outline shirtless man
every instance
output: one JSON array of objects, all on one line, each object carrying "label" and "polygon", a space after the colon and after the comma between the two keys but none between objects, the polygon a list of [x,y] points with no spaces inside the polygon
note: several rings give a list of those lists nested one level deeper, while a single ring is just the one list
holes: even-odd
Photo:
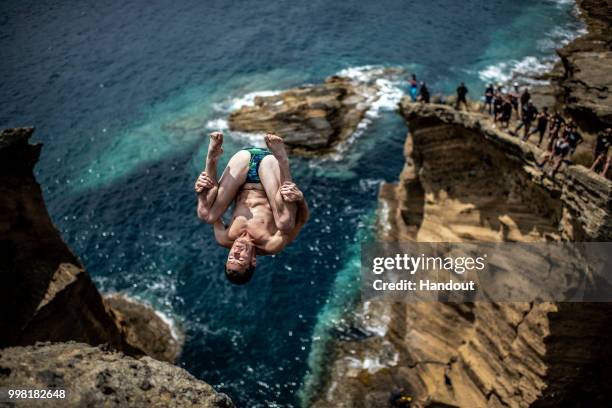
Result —
[{"label": "shirtless man", "polygon": [[[239,151],[230,160],[218,183],[217,170],[218,161],[222,153],[223,133],[213,132],[210,137],[205,169],[196,180],[195,189],[198,198],[197,215],[202,221],[213,225],[215,238],[220,245],[230,249],[226,264],[226,276],[234,284],[245,284],[252,278],[256,265],[256,255],[269,255],[277,253],[294,240],[308,219],[309,212],[303,194],[292,181],[287,155],[282,138],[272,134],[266,134],[265,141],[268,149],[250,148]],[[221,218],[233,200],[235,205],[230,226],[225,226]]]}]

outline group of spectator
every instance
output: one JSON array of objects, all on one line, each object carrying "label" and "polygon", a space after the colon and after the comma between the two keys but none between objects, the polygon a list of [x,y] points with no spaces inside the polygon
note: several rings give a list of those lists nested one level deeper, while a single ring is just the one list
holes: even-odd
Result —
[{"label": "group of spectator", "polygon": [[[542,162],[537,164],[542,168],[551,165],[551,176],[554,176],[565,159],[571,159],[578,146],[584,142],[576,124],[572,119],[566,119],[559,112],[549,113],[548,108],[544,106],[540,112],[531,99],[531,95],[526,87],[521,93],[518,85],[515,81],[510,92],[504,93],[501,85],[496,88],[490,83],[485,89],[483,110],[487,111],[493,117],[494,127],[498,122],[504,130],[510,128],[510,122],[513,112],[517,115],[517,124],[514,130],[509,130],[510,135],[519,136],[518,132],[522,129],[522,141],[527,142],[532,135],[538,134],[537,146],[540,148],[548,130],[548,137],[545,154]],[[612,142],[612,129],[607,129],[598,135],[594,148],[594,160],[591,170],[596,171],[601,170],[600,174],[605,175],[610,165],[609,148]]]},{"label": "group of spectator", "polygon": [[[518,137],[521,130],[521,140],[526,143],[533,134],[538,135],[537,146],[541,147],[547,132],[546,151],[542,161],[537,165],[544,170],[548,166],[553,178],[563,162],[573,156],[578,146],[584,142],[576,124],[571,118],[566,120],[560,112],[549,113],[548,107],[544,107],[539,111],[533,102],[529,91],[526,87],[520,92],[519,84],[515,82],[507,93],[500,85],[487,84],[484,94],[484,103],[481,108],[481,112],[485,111],[492,116],[494,128],[499,124],[502,129],[506,129],[511,135]],[[608,153],[612,142],[612,129],[608,128],[597,135],[593,152],[594,159],[590,169],[605,176],[610,166],[612,159]],[[414,73],[409,80],[411,101],[430,102],[430,93],[425,82],[418,83]],[[469,112],[469,105],[467,101],[468,89],[462,81],[456,90],[455,108],[460,109],[463,105]],[[509,129],[513,113],[516,118],[516,125],[514,129]]]},{"label": "group of spectator", "polygon": [[416,78],[416,74],[412,74],[409,83],[409,94],[413,102],[420,101],[424,103],[430,103],[430,96],[429,90],[425,82],[423,81],[419,84]]}]

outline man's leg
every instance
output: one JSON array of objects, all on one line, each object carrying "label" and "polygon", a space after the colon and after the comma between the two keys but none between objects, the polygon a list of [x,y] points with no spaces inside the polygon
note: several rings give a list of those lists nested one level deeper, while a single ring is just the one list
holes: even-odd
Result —
[{"label": "man's leg", "polygon": [[214,181],[216,185],[208,191],[202,191],[198,196],[198,213],[200,217],[208,223],[213,223],[219,219],[224,213],[246,179],[250,157],[249,153],[245,151],[241,151],[235,154],[230,160],[218,183],[217,184],[218,161],[223,151],[222,147],[223,139],[223,135],[219,132],[213,132],[211,136],[205,167],[205,173]]},{"label": "man's leg", "polygon": [[272,154],[264,157],[260,163],[259,174],[261,181],[271,206],[277,227],[281,230],[288,230],[292,229],[295,223],[295,219],[297,208],[297,204],[284,201],[280,193],[280,188],[284,182],[290,182],[292,181],[287,154],[284,145],[283,139],[275,135],[266,135],[265,140],[268,147]]},{"label": "man's leg", "polygon": [[526,122],[524,126],[523,133],[523,141],[527,141],[529,137],[530,132],[530,128],[531,124],[528,122]]},{"label": "man's leg", "polygon": [[209,218],[213,222],[220,218],[235,198],[238,192],[246,180],[251,154],[247,151],[238,151],[229,161],[219,181],[218,191],[214,202],[211,209]]},{"label": "man's leg", "polygon": [[591,168],[590,169],[591,171],[595,171],[596,168],[600,161],[605,158],[604,155],[600,154],[598,154],[598,155],[592,164]]},{"label": "man's leg", "polygon": [[607,157],[606,162],[604,168],[600,174],[601,175],[605,177],[607,176],[608,170],[612,160],[612,157],[608,156]]},{"label": "man's leg", "polygon": [[538,147],[540,147],[542,142],[543,141],[546,130],[545,126],[544,128],[539,128],[539,140],[537,144]]},{"label": "man's leg", "polygon": [[203,190],[201,193],[209,210],[211,208],[215,200],[217,192],[218,192],[217,177],[218,162],[223,152],[222,143],[223,145],[223,134],[220,132],[210,132],[210,138],[205,165],[204,173],[214,181],[215,186],[207,190]]}]

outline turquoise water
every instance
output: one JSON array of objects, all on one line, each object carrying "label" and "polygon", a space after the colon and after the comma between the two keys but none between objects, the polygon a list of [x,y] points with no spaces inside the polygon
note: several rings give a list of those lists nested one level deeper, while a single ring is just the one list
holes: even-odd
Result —
[{"label": "turquoise water", "polygon": [[[216,246],[210,229],[196,220],[192,184],[203,163],[208,131],[224,126],[228,111],[258,94],[316,81],[342,71],[358,81],[372,77],[374,67],[399,67],[427,81],[432,92],[451,92],[462,79],[473,96],[481,93],[487,80],[506,80],[517,74],[545,69],[550,64],[554,46],[580,31],[571,2],[534,1],[375,1],[311,1],[306,3],[262,1],[97,1],[61,2],[40,1],[3,1],[0,16],[1,127],[36,125],[35,140],[46,144],[36,170],[53,220],[103,291],[121,291],[152,303],[184,328],[187,338],[180,365],[228,394],[242,407],[296,406],[304,379],[316,376],[324,359],[321,351],[336,320],[357,291],[356,279],[360,241],[370,238],[379,181],[395,181],[403,165],[402,147],[407,129],[393,109],[403,85],[396,77],[383,78],[381,100],[351,143],[330,159],[292,158],[294,177],[305,192],[313,215],[297,241],[280,255],[260,260],[256,277],[247,287],[232,287],[221,273],[226,251]],[[226,156],[252,139],[227,132]]]}]

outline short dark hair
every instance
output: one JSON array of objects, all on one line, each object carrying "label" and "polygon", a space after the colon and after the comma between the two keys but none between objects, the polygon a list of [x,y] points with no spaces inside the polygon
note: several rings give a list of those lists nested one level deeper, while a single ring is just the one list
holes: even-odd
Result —
[{"label": "short dark hair", "polygon": [[234,284],[239,285],[244,285],[250,281],[255,271],[255,266],[250,265],[244,272],[226,268],[225,273],[228,280]]}]

